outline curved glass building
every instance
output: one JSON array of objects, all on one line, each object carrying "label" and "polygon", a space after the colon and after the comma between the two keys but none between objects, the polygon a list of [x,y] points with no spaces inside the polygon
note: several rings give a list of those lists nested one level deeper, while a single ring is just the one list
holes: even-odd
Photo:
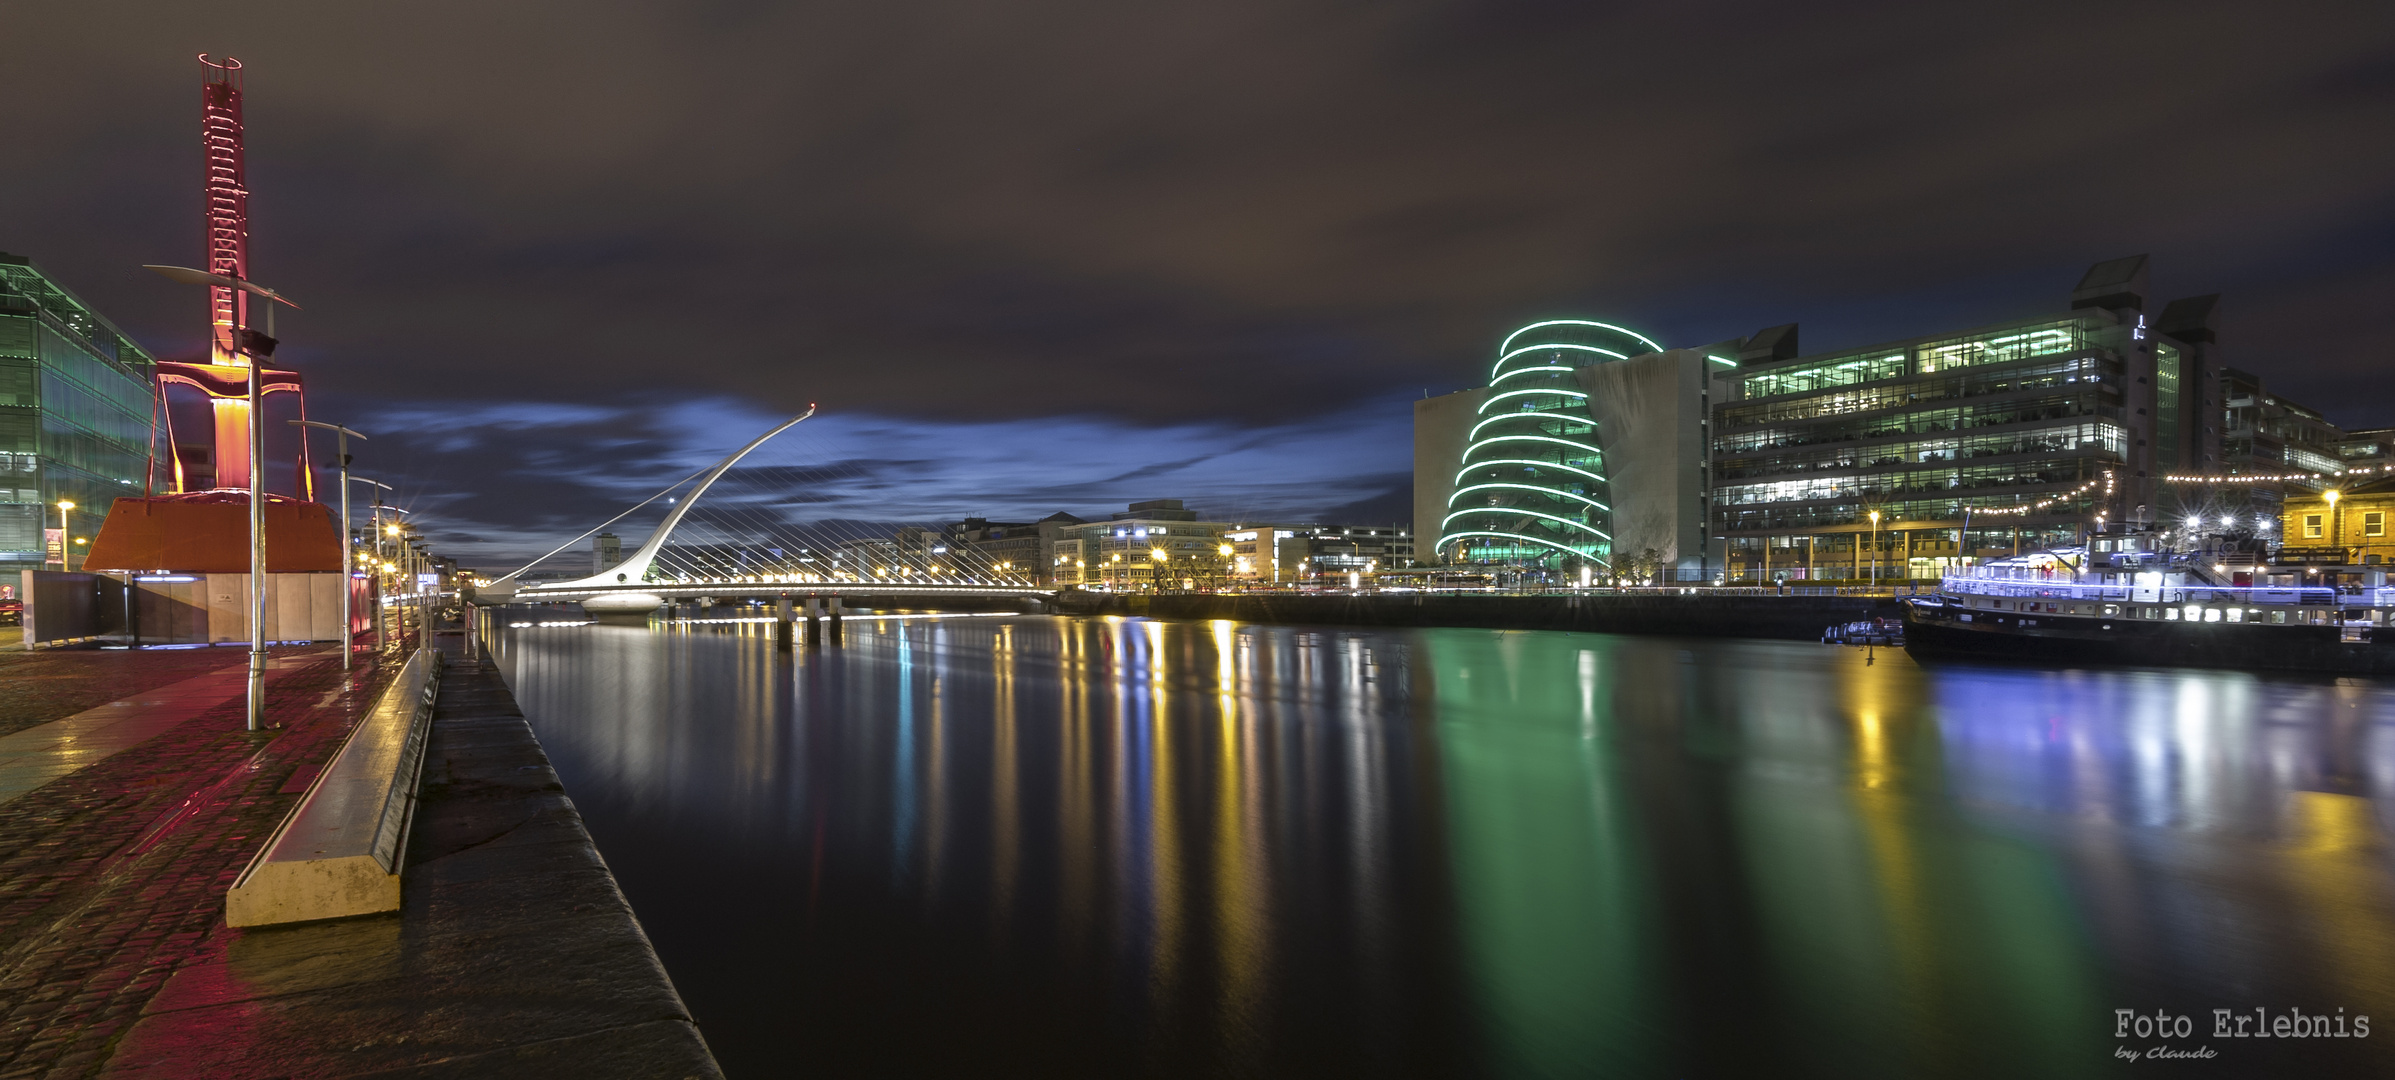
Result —
[{"label": "curved glass building", "polygon": [[1581,564],[1607,575],[1613,563],[1613,514],[1604,456],[1580,369],[1662,351],[1649,337],[1619,326],[1584,320],[1549,320],[1518,329],[1501,342],[1486,393],[1466,441],[1438,541],[1438,551],[1451,562],[1495,562],[1562,570]]}]

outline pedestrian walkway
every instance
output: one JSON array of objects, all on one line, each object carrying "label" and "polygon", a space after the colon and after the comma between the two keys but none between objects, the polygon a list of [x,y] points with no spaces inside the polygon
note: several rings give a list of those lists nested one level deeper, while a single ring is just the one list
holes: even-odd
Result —
[{"label": "pedestrian walkway", "polygon": [[409,842],[403,909],[395,914],[268,928],[213,927],[159,990],[107,1061],[102,1077],[207,1076],[228,1080],[290,1076],[670,1078],[720,1078],[719,1069],[511,695],[495,670],[456,647],[438,691],[416,818]]},{"label": "pedestrian walkway", "polygon": [[[94,764],[246,694],[247,657],[243,655],[239,664],[120,700],[65,718],[0,737],[0,806],[10,802],[58,778]],[[319,651],[272,658],[268,661],[270,682],[274,672],[302,669],[338,653]]]},{"label": "pedestrian walkway", "polygon": [[0,1078],[91,1075],[168,976],[221,919],[224,891],[366,709],[389,671],[370,660],[345,675],[332,651],[317,649],[278,658],[268,674],[268,731],[246,732],[240,654],[213,656],[236,663],[143,693],[3,738],[15,794],[0,803]]}]

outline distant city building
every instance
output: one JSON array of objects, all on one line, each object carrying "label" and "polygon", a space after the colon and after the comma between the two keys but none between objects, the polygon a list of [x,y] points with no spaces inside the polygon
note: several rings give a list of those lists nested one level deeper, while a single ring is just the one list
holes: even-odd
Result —
[{"label": "distant city building", "polygon": [[1057,584],[1058,545],[1073,527],[1086,524],[1083,519],[1061,511],[1036,522],[1001,522],[971,517],[947,527],[945,533],[948,546],[959,551],[971,551],[976,555],[975,564],[993,569],[1002,575],[1027,577],[1034,585]]},{"label": "distant city building", "polygon": [[[84,549],[117,497],[147,495],[148,445],[154,402],[154,358],[26,258],[0,252],[0,571],[36,568],[63,555],[68,568],[80,568]],[[46,544],[46,533],[61,538],[56,550]],[[61,526],[60,502],[73,502]]]},{"label": "distant city building", "polygon": [[1244,523],[1225,531],[1224,538],[1231,550],[1228,574],[1233,581],[1250,584],[1294,583],[1303,579],[1312,553],[1312,534],[1315,527],[1310,525]]},{"label": "distant city building", "polygon": [[1407,568],[1414,563],[1412,530],[1399,526],[1339,526],[1313,529],[1309,537],[1309,569],[1316,574],[1374,573]]},{"label": "distant city building", "polygon": [[1123,591],[1161,586],[1168,588],[1211,586],[1224,580],[1231,562],[1221,549],[1228,546],[1224,534],[1235,527],[1228,523],[1202,521],[1178,499],[1137,502],[1106,520],[1061,528],[1051,557],[1055,584]]},{"label": "distant city building", "polygon": [[592,574],[601,573],[622,562],[621,542],[619,537],[612,533],[602,532],[593,537]]}]

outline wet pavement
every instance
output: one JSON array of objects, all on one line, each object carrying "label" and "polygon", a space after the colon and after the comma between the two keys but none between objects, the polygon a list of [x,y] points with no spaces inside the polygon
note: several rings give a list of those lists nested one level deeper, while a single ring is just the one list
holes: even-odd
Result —
[{"label": "wet pavement", "polygon": [[[346,677],[329,649],[283,650],[269,676],[269,732],[244,732],[240,652],[229,650],[32,653],[35,663],[0,664],[0,709],[37,722],[0,738],[0,779],[22,781],[0,801],[0,1078],[117,1075],[328,1076],[398,1069],[397,1075],[714,1075],[712,1061],[504,688],[470,664],[442,691],[401,914],[244,932],[223,925],[224,892],[338,747],[396,667],[365,660]],[[91,687],[115,676],[143,689],[116,706],[90,701]],[[11,678],[26,671],[67,676],[53,680]]]},{"label": "wet pavement", "polygon": [[404,908],[399,914],[266,929],[212,928],[149,1004],[101,1075],[242,1077],[388,1075],[428,1077],[713,1077],[721,1074],[503,683],[476,663],[452,662],[444,673],[428,747],[422,800],[409,842]]}]

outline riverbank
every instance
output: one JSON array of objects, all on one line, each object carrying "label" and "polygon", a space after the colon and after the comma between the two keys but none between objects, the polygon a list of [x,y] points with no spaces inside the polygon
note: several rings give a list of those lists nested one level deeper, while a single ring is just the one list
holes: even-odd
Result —
[{"label": "riverbank", "polygon": [[1873,617],[1896,617],[1902,605],[1888,596],[1747,595],[1657,593],[1513,595],[1439,594],[1122,594],[1070,593],[1057,600],[1063,614],[1140,616],[1200,620],[1223,619],[1266,624],[1310,624],[1388,627],[1445,627],[1817,640],[1828,625]]},{"label": "riverbank", "polygon": [[[232,665],[0,738],[17,771],[58,770],[0,806],[0,810],[0,1074],[60,1076],[339,1076],[401,1068],[417,1075],[715,1076],[713,1061],[504,685],[447,635],[451,664],[436,706],[420,803],[408,851],[404,908],[399,914],[259,930],[232,930],[223,921],[224,891],[334,752],[398,666],[367,659],[345,676],[328,648],[279,656],[269,677],[271,731],[242,731],[239,654],[216,650],[107,654],[106,664],[156,680],[152,666],[214,656]],[[94,761],[58,725],[103,723],[116,744]],[[39,710],[40,680],[0,682],[0,705]]]}]

